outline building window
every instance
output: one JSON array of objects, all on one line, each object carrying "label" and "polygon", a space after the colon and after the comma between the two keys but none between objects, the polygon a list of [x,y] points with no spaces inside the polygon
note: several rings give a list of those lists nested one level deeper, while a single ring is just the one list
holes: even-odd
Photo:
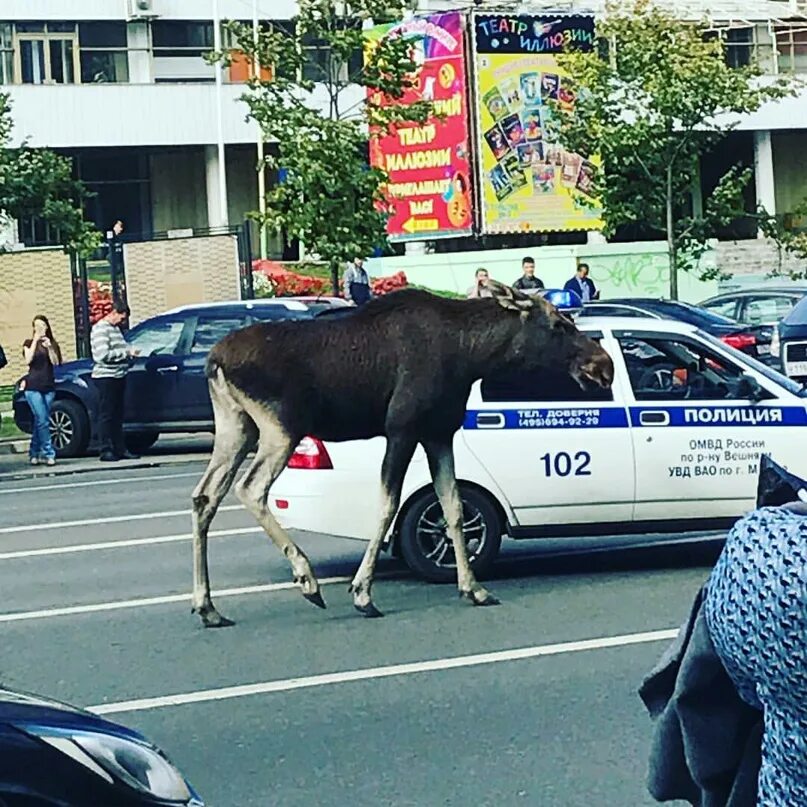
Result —
[{"label": "building window", "polygon": [[71,84],[79,81],[78,40],[75,23],[16,23],[15,34],[12,41],[15,57],[14,72],[16,82],[26,84]]},{"label": "building window", "polygon": [[11,24],[4,23],[0,23],[0,84],[9,84],[13,82],[14,51],[13,46],[13,28]]},{"label": "building window", "polygon": [[79,24],[79,32],[81,79],[82,83],[126,83],[129,79],[126,23],[114,21],[104,22],[87,22]]},{"label": "building window", "polygon": [[152,25],[152,35],[154,62],[154,76],[156,82],[171,81],[213,81],[215,77],[214,68],[203,60],[204,55],[213,50],[213,22],[191,21],[174,21],[156,20]]},{"label": "building window", "polygon": [[779,72],[807,73],[807,27],[777,26],[775,30],[778,58]]}]

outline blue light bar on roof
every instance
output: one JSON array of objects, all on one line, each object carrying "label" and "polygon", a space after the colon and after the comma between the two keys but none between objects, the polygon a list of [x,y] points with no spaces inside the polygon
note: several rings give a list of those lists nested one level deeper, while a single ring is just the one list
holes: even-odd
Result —
[{"label": "blue light bar on roof", "polygon": [[561,310],[566,309],[579,309],[583,307],[583,303],[581,297],[574,291],[563,289],[547,289],[541,292],[541,296],[557,308]]}]

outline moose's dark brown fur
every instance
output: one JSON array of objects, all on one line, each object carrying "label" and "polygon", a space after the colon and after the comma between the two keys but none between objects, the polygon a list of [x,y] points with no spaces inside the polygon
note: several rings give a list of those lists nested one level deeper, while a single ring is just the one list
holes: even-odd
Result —
[{"label": "moose's dark brown fur", "polygon": [[379,550],[398,508],[404,475],[417,446],[423,445],[455,552],[460,593],[478,606],[497,602],[475,579],[467,558],[462,528],[462,507],[454,473],[453,438],[462,423],[472,383],[489,373],[511,366],[527,370],[544,366],[565,367],[579,382],[610,386],[614,375],[611,360],[598,345],[578,331],[570,320],[540,298],[531,298],[492,282],[495,299],[449,300],[422,291],[404,290],[374,301],[345,318],[254,325],[225,337],[211,352],[208,363],[209,386],[214,409],[216,436],[212,459],[193,495],[194,547],[194,607],[207,627],[232,624],[218,613],[211,602],[207,562],[207,530],[246,453],[256,447],[255,460],[236,486],[236,494],[291,562],[294,577],[306,598],[324,608],[318,582],[305,555],[291,540],[267,509],[267,492],[303,436],[314,436],[330,442],[386,436],[388,445],[382,467],[383,517],[351,585],[355,607],[367,616],[380,616],[370,597],[374,571]]}]

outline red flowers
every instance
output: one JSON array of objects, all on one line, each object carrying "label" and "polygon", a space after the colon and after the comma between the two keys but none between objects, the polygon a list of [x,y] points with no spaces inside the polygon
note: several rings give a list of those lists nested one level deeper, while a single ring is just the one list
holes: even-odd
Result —
[{"label": "red flowers", "polygon": [[108,284],[103,284],[93,280],[87,280],[89,307],[89,315],[90,325],[94,325],[99,320],[108,314],[113,309],[113,302],[110,288]]},{"label": "red flowers", "polygon": [[[332,296],[331,285],[329,279],[299,274],[290,271],[278,262],[266,260],[255,260],[253,264],[254,285],[257,296],[271,297],[292,296]],[[371,288],[374,295],[382,295],[407,286],[408,282],[404,272],[400,271],[391,276],[371,279]]]}]

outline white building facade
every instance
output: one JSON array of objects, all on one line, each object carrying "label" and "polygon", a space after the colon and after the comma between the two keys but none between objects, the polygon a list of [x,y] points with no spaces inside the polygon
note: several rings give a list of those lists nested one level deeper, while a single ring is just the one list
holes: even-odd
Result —
[{"label": "white building facade", "polygon": [[[241,223],[246,213],[258,207],[256,124],[246,121],[246,106],[237,100],[246,87],[228,71],[207,64],[202,55],[215,47],[214,17],[251,22],[255,11],[260,20],[290,20],[295,14],[294,0],[4,0],[0,5],[0,90],[11,95],[15,142],[52,148],[73,158],[78,177],[95,193],[87,213],[100,229],[108,229],[115,219],[122,218],[129,233],[150,233],[183,228],[212,228]],[[798,3],[765,0],[665,0],[684,17],[709,14],[730,44],[730,57],[740,64],[757,57],[769,72],[807,73],[807,18]],[[749,154],[755,168],[755,199],[772,212],[787,215],[807,194],[807,89],[797,96],[768,106],[741,122],[732,147]],[[600,0],[586,2],[523,2],[520,11],[538,13],[544,9],[600,12]],[[20,222],[18,237],[26,246],[48,243],[49,236],[41,222]],[[467,8],[469,4],[448,0],[422,0],[423,9]],[[271,250],[278,255],[283,246],[275,242]],[[482,7],[493,9],[499,4],[484,2]]]}]

